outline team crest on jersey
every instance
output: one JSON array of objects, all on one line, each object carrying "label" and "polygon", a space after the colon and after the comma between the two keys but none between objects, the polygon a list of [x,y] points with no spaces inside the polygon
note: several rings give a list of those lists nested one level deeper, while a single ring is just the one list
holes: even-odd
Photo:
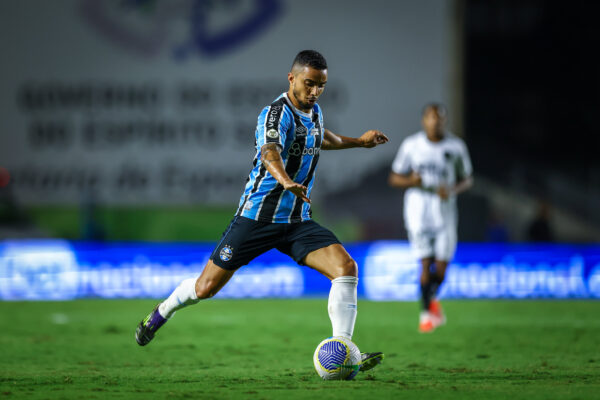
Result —
[{"label": "team crest on jersey", "polygon": [[279,134],[277,130],[275,129],[268,129],[266,133],[267,137],[272,138],[270,139],[275,139],[279,137]]},{"label": "team crest on jersey", "polygon": [[220,259],[225,262],[229,261],[232,258],[233,252],[232,246],[226,245],[221,249],[220,254]]}]

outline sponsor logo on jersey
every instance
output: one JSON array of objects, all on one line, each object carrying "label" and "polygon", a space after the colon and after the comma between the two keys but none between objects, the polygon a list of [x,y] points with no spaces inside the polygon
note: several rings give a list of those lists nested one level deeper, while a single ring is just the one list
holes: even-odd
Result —
[{"label": "sponsor logo on jersey", "polygon": [[319,135],[320,134],[320,130],[315,127],[312,130],[311,128],[310,135],[315,136]]},{"label": "sponsor logo on jersey", "polygon": [[279,137],[279,134],[277,130],[275,129],[268,129],[266,133],[267,137],[272,138],[270,139],[275,139]]},{"label": "sponsor logo on jersey", "polygon": [[290,148],[288,152],[291,156],[310,155],[316,155],[320,153],[320,148],[314,147],[305,147],[305,148],[301,150],[300,148],[300,144],[298,142],[294,142]]},{"label": "sponsor logo on jersey", "polygon": [[244,206],[244,210],[251,210],[253,206],[253,202],[248,200]]},{"label": "sponsor logo on jersey", "polygon": [[268,130],[272,130],[272,129],[276,128],[276,124],[278,124],[282,107],[278,105],[272,105],[267,116],[267,121],[266,126]]},{"label": "sponsor logo on jersey", "polygon": [[307,129],[303,126],[298,126],[295,131],[296,133],[296,135],[306,135],[307,133]]},{"label": "sponsor logo on jersey", "polygon": [[219,255],[221,260],[225,262],[229,261],[232,257],[233,253],[233,249],[229,245],[225,245],[221,250]]}]

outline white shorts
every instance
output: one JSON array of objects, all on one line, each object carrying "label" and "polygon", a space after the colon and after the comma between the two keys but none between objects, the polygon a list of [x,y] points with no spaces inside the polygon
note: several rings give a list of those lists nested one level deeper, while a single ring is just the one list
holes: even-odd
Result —
[{"label": "white shorts", "polygon": [[448,223],[445,227],[437,231],[427,232],[408,232],[409,241],[413,252],[418,259],[431,258],[442,261],[450,261],[453,257],[456,249],[457,241],[457,232],[456,227]]}]

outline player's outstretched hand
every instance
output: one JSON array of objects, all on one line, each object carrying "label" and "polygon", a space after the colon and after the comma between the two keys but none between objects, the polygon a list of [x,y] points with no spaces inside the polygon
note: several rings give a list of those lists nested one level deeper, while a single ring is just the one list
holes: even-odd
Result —
[{"label": "player's outstretched hand", "polygon": [[362,147],[371,148],[376,146],[380,144],[383,144],[389,141],[389,139],[386,135],[381,132],[377,130],[370,130],[361,135],[360,139],[362,143]]},{"label": "player's outstretched hand", "polygon": [[291,191],[292,193],[303,200],[304,202],[311,203],[310,199],[307,196],[307,187],[292,181],[290,182],[285,184],[284,186],[285,190]]}]

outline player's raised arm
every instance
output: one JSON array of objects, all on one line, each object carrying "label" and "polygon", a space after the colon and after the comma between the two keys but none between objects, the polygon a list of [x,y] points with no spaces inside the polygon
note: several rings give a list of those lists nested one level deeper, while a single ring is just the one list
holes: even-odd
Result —
[{"label": "player's raised arm", "polygon": [[325,128],[323,142],[320,149],[327,150],[338,150],[358,147],[371,148],[389,141],[388,137],[380,131],[374,130],[370,130],[366,132],[358,138],[352,138],[339,135],[336,134]]},{"label": "player's raised arm", "polygon": [[289,191],[309,204],[310,200],[307,196],[307,187],[297,183],[292,180],[285,171],[285,167],[280,153],[281,149],[277,143],[267,143],[261,147],[261,161],[269,173],[276,179],[278,183],[282,185],[284,189]]}]

